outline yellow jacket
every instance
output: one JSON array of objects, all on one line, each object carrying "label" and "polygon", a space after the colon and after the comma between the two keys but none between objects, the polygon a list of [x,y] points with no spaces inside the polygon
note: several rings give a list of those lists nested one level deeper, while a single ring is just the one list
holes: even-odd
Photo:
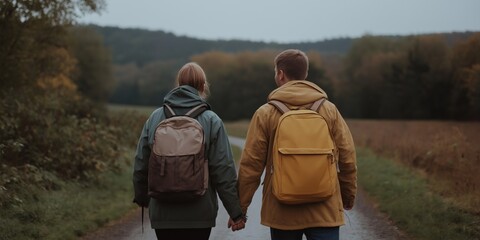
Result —
[{"label": "yellow jacket", "polygon": [[[271,227],[284,230],[291,230],[315,227],[331,227],[344,225],[344,211],[343,206],[352,207],[356,196],[357,182],[356,154],[353,140],[348,127],[335,105],[326,100],[319,112],[327,121],[336,146],[335,155],[339,169],[337,189],[336,194],[324,202],[295,205],[287,205],[279,203],[272,193],[271,178],[271,172],[267,170],[264,177],[261,216],[261,224]],[[251,120],[245,144],[240,163],[238,182],[238,188],[242,210],[245,214],[255,192],[259,185],[264,169],[269,169],[272,165],[272,152],[274,136],[278,120],[282,114],[275,107],[267,103],[261,106],[255,113]],[[309,107],[314,101],[327,96],[321,88],[311,82],[303,80],[299,81],[295,80],[287,83],[271,92],[267,100],[280,100],[290,107],[301,106]]]}]

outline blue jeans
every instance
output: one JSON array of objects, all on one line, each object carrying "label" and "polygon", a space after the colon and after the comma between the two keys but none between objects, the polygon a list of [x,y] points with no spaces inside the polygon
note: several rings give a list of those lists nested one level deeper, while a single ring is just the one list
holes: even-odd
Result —
[{"label": "blue jeans", "polygon": [[271,238],[273,240],[301,240],[304,233],[308,240],[339,240],[339,227],[315,227],[313,228],[309,228],[297,230],[282,230],[278,229],[270,228]]}]

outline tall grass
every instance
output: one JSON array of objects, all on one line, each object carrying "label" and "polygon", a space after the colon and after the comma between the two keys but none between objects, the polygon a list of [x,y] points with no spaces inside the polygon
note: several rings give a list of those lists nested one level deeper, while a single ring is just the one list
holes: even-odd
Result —
[{"label": "tall grass", "polygon": [[426,176],[432,188],[454,204],[462,208],[475,213],[480,213],[480,176],[479,172],[480,168],[480,122],[452,122],[430,121],[396,121],[374,120],[349,120],[348,123],[353,135],[355,142],[358,146],[366,147],[383,156],[397,160]]}]

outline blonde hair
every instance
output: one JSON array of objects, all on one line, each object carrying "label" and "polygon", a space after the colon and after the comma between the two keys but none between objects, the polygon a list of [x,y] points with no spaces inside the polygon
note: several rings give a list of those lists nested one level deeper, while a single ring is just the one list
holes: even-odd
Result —
[{"label": "blonde hair", "polygon": [[200,95],[204,98],[208,97],[209,91],[209,86],[207,80],[206,75],[204,71],[196,62],[191,62],[184,65],[178,72],[176,82],[178,86],[187,85],[193,87],[199,91]]},{"label": "blonde hair", "polygon": [[287,77],[291,80],[305,80],[308,74],[309,65],[309,61],[307,55],[303,52],[297,49],[289,49],[284,51],[277,55],[274,61],[277,71],[282,70]]}]

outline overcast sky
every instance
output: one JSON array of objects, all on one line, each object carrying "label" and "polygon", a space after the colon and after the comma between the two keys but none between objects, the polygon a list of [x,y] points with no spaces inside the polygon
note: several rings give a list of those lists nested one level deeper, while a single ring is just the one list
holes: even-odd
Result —
[{"label": "overcast sky", "polygon": [[210,40],[217,39],[228,40],[232,39],[287,43],[288,42],[315,41],[340,37],[358,37],[366,34],[383,35],[399,35],[459,31],[480,31],[480,0],[240,0],[106,0],[107,8],[100,14],[90,14],[80,18],[79,23],[92,23],[104,26],[135,27],[153,30],[161,30],[180,35]]}]

